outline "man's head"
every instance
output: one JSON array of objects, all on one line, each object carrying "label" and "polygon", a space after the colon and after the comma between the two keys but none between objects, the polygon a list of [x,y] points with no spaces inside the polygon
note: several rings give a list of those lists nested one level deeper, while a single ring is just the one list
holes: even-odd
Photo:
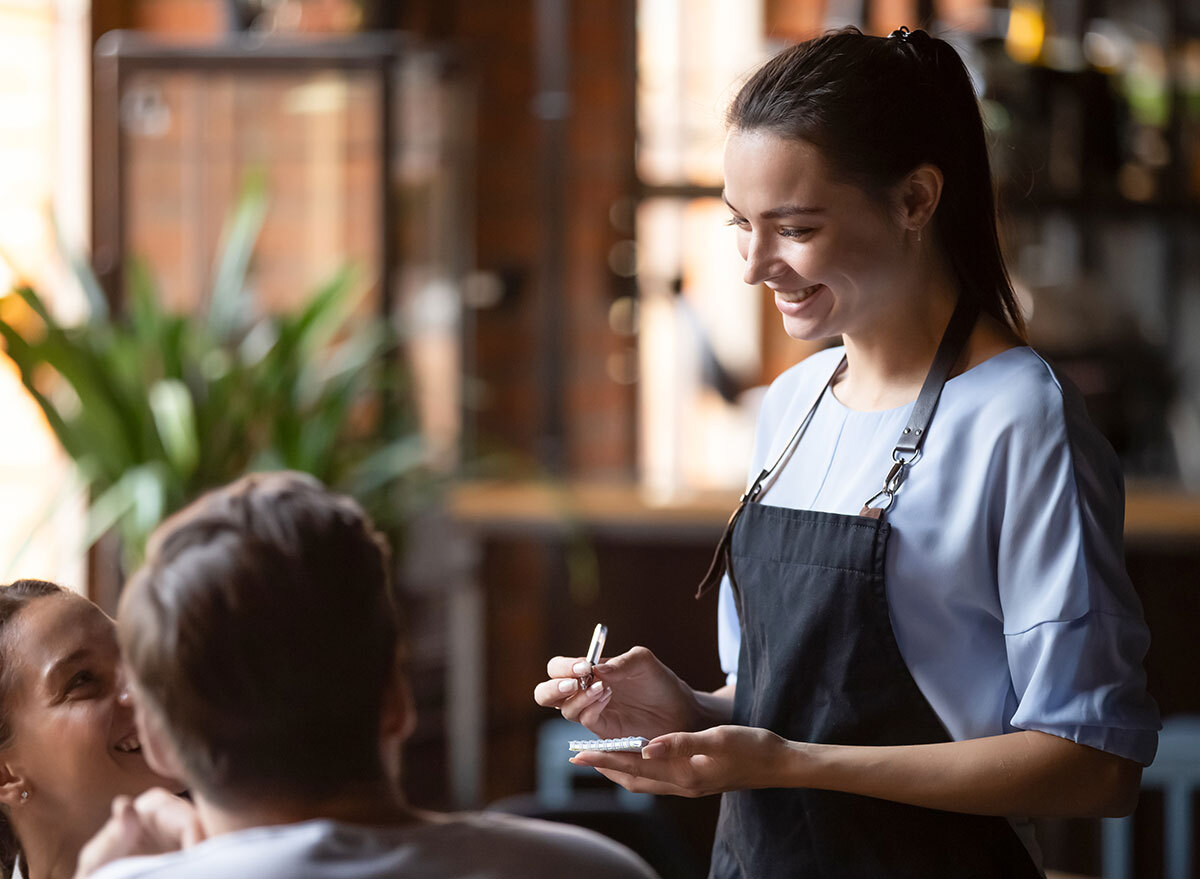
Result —
[{"label": "man's head", "polygon": [[383,768],[381,732],[405,724],[397,719],[397,618],[390,590],[387,546],[355,501],[328,491],[312,477],[287,472],[250,475],[199,499],[161,525],[151,540],[147,560],[127,584],[118,613],[119,640],[134,683],[147,758],[178,770],[195,791],[216,803],[235,804],[263,796],[322,799],[356,784],[378,782]]}]

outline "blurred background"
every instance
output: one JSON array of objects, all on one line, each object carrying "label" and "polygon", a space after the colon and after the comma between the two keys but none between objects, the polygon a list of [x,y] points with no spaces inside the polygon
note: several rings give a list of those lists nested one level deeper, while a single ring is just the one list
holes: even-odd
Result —
[{"label": "blurred background", "polygon": [[[714,603],[690,598],[744,482],[758,398],[771,378],[815,349],[787,338],[764,291],[746,287],[720,195],[723,109],[744,75],[781,46],[848,23],[877,34],[921,25],[958,47],[974,76],[990,138],[1007,256],[1036,346],[1077,383],[1124,465],[1128,481],[1127,558],[1155,637],[1146,670],[1165,716],[1200,711],[1192,624],[1200,605],[1200,6],[1189,0],[70,0],[0,0],[0,292],[6,356],[0,356],[0,581],[30,575],[66,582],[110,609],[153,524],[204,489],[253,468],[297,466],[361,497],[397,540],[422,720],[410,752],[407,787],[417,805],[585,811],[619,837],[655,828],[662,875],[692,875],[706,863],[716,804],[636,801],[566,775],[554,728],[530,697],[550,655],[582,653],[595,622],[609,624],[609,654],[643,642],[696,687],[719,686]],[[1042,826],[1049,866],[1096,876],[1129,856],[1093,821],[1059,821]],[[1165,799],[1149,787],[1131,826],[1137,876],[1184,868],[1163,853]]]}]

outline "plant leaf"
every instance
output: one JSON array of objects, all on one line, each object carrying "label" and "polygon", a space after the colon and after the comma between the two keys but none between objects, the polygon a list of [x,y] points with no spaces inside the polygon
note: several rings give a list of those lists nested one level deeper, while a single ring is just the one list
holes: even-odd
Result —
[{"label": "plant leaf", "polygon": [[221,340],[230,338],[243,322],[247,303],[245,292],[247,270],[267,212],[266,172],[260,168],[247,175],[240,201],[231,220],[227,221],[222,231],[214,273],[213,289],[209,303],[209,325],[215,337]]},{"label": "plant leaf", "polygon": [[186,480],[194,470],[199,456],[195,414],[190,393],[186,385],[177,379],[164,379],[155,383],[148,392],[148,400],[156,428],[168,461],[177,473]]}]

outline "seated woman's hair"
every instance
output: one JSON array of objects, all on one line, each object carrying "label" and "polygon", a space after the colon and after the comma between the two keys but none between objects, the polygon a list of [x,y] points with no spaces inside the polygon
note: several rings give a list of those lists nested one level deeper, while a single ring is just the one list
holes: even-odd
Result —
[{"label": "seated woman's hair", "polygon": [[[68,591],[57,584],[37,579],[20,579],[0,588],[0,749],[6,748],[13,738],[12,713],[13,664],[8,635],[11,629],[10,623],[34,599],[61,594]],[[19,852],[19,845],[6,816],[0,811],[0,863],[5,871],[10,871]]]},{"label": "seated woman's hair", "polygon": [[254,474],[206,495],[164,523],[152,538],[146,562],[130,580],[120,602],[118,629],[122,650],[146,710],[154,713],[175,746],[190,781],[216,802],[263,794],[307,797],[328,795],[347,784],[378,778],[381,698],[394,667],[398,622],[389,586],[389,554],[385,543],[356,501],[330,492],[314,479],[299,473]]}]

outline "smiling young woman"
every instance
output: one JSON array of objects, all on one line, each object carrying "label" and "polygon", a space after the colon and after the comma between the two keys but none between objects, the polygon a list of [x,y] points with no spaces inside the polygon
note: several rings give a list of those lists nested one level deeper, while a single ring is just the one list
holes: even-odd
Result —
[{"label": "smiling young woman", "polygon": [[21,580],[0,588],[0,809],[3,870],[14,869],[26,879],[56,879],[73,876],[80,848],[105,823],[115,796],[140,794],[154,785],[174,784],[151,771],[142,755],[121,674],[114,622],[91,602],[54,584],[38,580]]},{"label": "smiling young woman", "polygon": [[599,688],[573,688],[579,658],[553,658],[534,698],[605,737],[642,735],[652,739],[641,755],[589,752],[574,758],[635,791],[723,797],[711,876],[826,875],[854,877],[1037,877],[1041,860],[1028,818],[1039,815],[1117,815],[1133,808],[1142,766],[1153,760],[1159,719],[1141,668],[1149,637],[1122,559],[1123,484],[1116,456],[1088,420],[1079,395],[1024,343],[1024,326],[1000,252],[984,130],[968,73],[950,44],[904,28],[884,39],[845,29],[785,50],[753,74],[730,106],[724,189],[749,283],[770,288],[787,334],[802,340],[840,336],[842,345],[809,358],[778,377],[763,399],[748,486],[700,592],[719,585],[718,645],[728,684],[713,693],[695,691],[640,646],[595,667]]}]

